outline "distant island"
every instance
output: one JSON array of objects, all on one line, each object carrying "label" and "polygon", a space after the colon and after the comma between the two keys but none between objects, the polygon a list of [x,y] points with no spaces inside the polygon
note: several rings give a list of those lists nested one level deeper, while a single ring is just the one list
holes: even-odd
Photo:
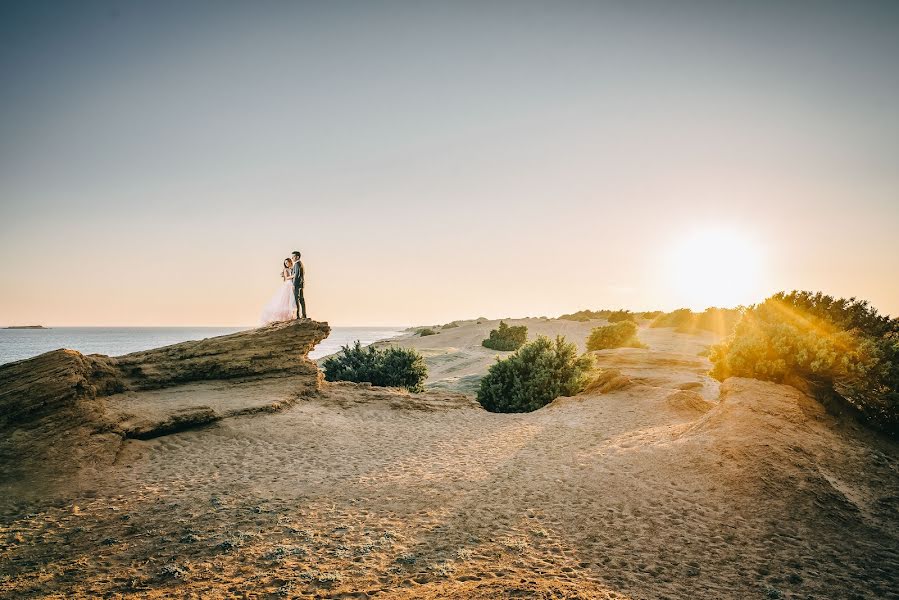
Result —
[{"label": "distant island", "polygon": [[40,325],[21,325],[19,326],[10,326],[3,328],[6,329],[48,329],[47,327]]}]

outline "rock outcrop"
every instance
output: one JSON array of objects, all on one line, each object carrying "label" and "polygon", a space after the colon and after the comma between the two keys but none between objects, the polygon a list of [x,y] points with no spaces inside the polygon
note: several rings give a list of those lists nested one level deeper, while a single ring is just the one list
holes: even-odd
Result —
[{"label": "rock outcrop", "polygon": [[[228,415],[202,405],[185,407],[157,393],[152,418],[141,420],[138,425],[128,422],[116,405],[128,399],[128,392],[176,388],[213,381],[228,381],[235,385],[257,385],[260,379],[288,380],[280,386],[301,395],[317,390],[322,382],[320,371],[306,355],[331,332],[328,324],[307,320],[297,320],[277,323],[257,329],[115,357],[82,354],[74,350],[60,349],[29,359],[0,366],[0,483],[12,480],[24,473],[67,474],[74,465],[110,463],[123,440],[129,437],[143,438],[213,422]],[[283,404],[283,392],[277,403]]]},{"label": "rock outcrop", "polygon": [[319,378],[319,371],[315,363],[306,358],[309,352],[331,332],[327,324],[309,320],[295,320],[276,323],[265,327],[223,336],[187,342],[126,355],[113,359],[126,389],[151,389],[167,387],[193,381],[230,379],[263,376],[294,376]]}]

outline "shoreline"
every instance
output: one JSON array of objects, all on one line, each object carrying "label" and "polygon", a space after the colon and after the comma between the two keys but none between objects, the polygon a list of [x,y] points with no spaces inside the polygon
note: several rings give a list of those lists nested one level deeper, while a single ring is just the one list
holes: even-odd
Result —
[{"label": "shoreline", "polygon": [[[156,327],[58,327],[39,329],[0,329],[0,365],[26,360],[62,348],[73,349],[85,354],[100,354],[116,356],[158,348],[187,341],[197,341],[212,337],[256,329],[255,327],[241,327],[181,326],[175,327],[160,326]],[[359,337],[365,345],[397,337],[403,333],[403,327],[375,327],[355,326],[333,328],[329,337],[321,342],[311,354],[313,360],[338,352],[340,344],[352,343],[350,339]]]}]

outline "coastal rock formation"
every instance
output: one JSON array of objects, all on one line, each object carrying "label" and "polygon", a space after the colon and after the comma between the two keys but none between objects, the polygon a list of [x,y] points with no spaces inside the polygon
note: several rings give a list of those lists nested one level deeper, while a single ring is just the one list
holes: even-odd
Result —
[{"label": "coastal rock formation", "polygon": [[197,341],[190,341],[164,347],[125,355],[114,359],[126,389],[147,389],[162,388],[193,381],[230,379],[263,376],[294,376],[314,378],[320,377],[317,365],[306,358],[309,352],[331,332],[328,324],[309,320],[292,320],[272,324],[265,327]]},{"label": "coastal rock formation", "polygon": [[[185,386],[226,380],[235,385],[252,385],[259,380],[285,380],[273,404],[283,405],[286,388],[294,396],[316,391],[323,382],[319,370],[306,355],[331,332],[327,324],[305,319],[277,323],[253,330],[114,357],[81,354],[77,351],[62,349],[0,367],[0,482],[9,481],[24,473],[66,474],[72,465],[106,464],[114,460],[115,452],[125,437],[145,438],[208,423],[247,409],[239,406],[219,411],[208,405],[178,402],[178,396],[209,398],[201,393],[179,394]],[[152,396],[141,411],[124,411],[119,408],[128,403],[130,393],[171,388],[171,393]],[[265,409],[254,405],[253,410]]]},{"label": "coastal rock formation", "polygon": [[45,472],[46,465],[76,464],[85,462],[92,456],[113,453],[119,442],[118,436],[107,434],[104,403],[99,398],[105,391],[110,373],[108,357],[87,357],[73,350],[57,350],[26,360],[0,366],[0,483],[13,480],[26,474]]}]

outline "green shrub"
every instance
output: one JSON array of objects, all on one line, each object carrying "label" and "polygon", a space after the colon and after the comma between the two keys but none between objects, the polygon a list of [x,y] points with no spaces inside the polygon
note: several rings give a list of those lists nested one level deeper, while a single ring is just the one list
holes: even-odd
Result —
[{"label": "green shrub", "polygon": [[537,339],[523,346],[514,354],[503,360],[498,359],[481,381],[477,399],[486,410],[493,412],[526,412],[536,410],[560,396],[570,396],[578,393],[586,385],[593,362],[591,355],[578,355],[576,344],[568,343],[560,335],[554,341],[540,335]]},{"label": "green shrub", "polygon": [[491,330],[488,338],[482,341],[482,346],[495,350],[508,351],[516,350],[522,346],[527,340],[527,326],[516,326],[510,327],[501,320],[498,329]]},{"label": "green shrub", "polygon": [[561,315],[559,319],[564,320],[568,320],[580,322],[584,322],[601,319],[606,319],[611,323],[629,320],[636,321],[636,315],[629,310],[621,309],[613,311],[606,309],[595,311],[585,309],[573,313]]},{"label": "green shrub", "polygon": [[606,310],[595,311],[587,310],[581,310],[574,313],[564,314],[557,318],[561,320],[567,320],[581,322],[586,322],[592,320],[603,319],[608,317],[612,311]]},{"label": "green shrub", "polygon": [[441,329],[445,329],[458,328],[459,326],[460,325],[456,322],[445,323],[441,328]]},{"label": "green shrub", "polygon": [[743,312],[742,308],[727,309],[714,307],[710,307],[701,313],[696,313],[686,308],[678,309],[669,313],[660,313],[649,326],[654,327],[674,327],[677,332],[693,334],[702,331],[709,331],[722,336],[730,334]]},{"label": "green shrub", "polygon": [[661,315],[664,314],[663,311],[646,311],[642,313],[642,318],[650,320],[654,320]]},{"label": "green shrub", "polygon": [[666,327],[678,327],[693,322],[695,318],[695,314],[689,308],[682,308],[666,313],[662,313],[658,315],[649,326],[655,328]]},{"label": "green shrub", "polygon": [[615,323],[627,321],[636,322],[636,316],[631,311],[622,309],[620,310],[612,311],[606,318],[609,323]]},{"label": "green shrub", "polygon": [[720,380],[733,376],[749,377],[783,383],[805,381],[812,390],[831,398],[841,398],[858,411],[860,417],[874,426],[896,436],[899,432],[899,320],[880,315],[865,301],[838,299],[819,293],[793,291],[789,294],[781,292],[746,310],[729,339],[711,348],[712,376]]},{"label": "green shrub", "polygon": [[422,337],[426,336],[435,335],[438,333],[438,332],[431,328],[423,328],[418,330],[417,331],[418,335]]},{"label": "green shrub", "polygon": [[607,326],[597,327],[592,330],[587,340],[586,344],[589,351],[623,347],[634,347],[641,348],[646,346],[636,338],[637,326],[633,321],[621,321]]},{"label": "green shrub", "polygon": [[423,391],[427,375],[427,367],[421,355],[413,349],[390,347],[380,350],[370,346],[363,348],[358,340],[351,346],[343,346],[341,352],[324,360],[322,366],[326,381],[337,381],[367,382],[377,386],[401,387],[413,392]]}]

